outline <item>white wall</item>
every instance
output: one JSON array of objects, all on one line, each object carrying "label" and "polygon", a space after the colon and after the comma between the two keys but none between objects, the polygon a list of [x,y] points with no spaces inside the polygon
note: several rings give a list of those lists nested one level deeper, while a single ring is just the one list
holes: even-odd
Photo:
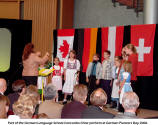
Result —
[{"label": "white wall", "polygon": [[135,14],[134,9],[127,9],[126,6],[120,6],[117,2],[116,7],[113,7],[113,5],[112,0],[75,0],[74,21],[74,28],[82,28],[91,27],[89,28],[96,27],[101,27],[119,25],[130,25],[139,24],[143,24],[143,12],[139,13],[139,17],[136,17],[136,12]]}]

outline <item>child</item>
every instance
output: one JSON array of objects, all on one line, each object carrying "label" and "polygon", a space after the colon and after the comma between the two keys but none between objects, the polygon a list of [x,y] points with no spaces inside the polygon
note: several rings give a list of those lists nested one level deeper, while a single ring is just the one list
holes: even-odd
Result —
[{"label": "child", "polygon": [[71,50],[69,54],[69,58],[64,61],[64,78],[65,82],[63,88],[64,97],[63,104],[66,104],[67,102],[67,97],[68,93],[70,95],[72,95],[73,90],[74,86],[77,82],[79,79],[80,64],[79,60],[76,59],[76,52],[73,50]]},{"label": "child", "polygon": [[122,67],[122,57],[118,56],[116,56],[114,60],[115,67],[114,65],[113,68],[113,72],[112,70],[113,74],[112,72],[113,76],[113,80],[111,81],[113,81],[112,92],[111,96],[112,104],[112,108],[115,108],[115,106],[117,110],[118,109],[119,103],[119,85],[120,81],[121,77],[120,79],[121,75],[119,74],[121,74],[125,71],[124,70]]},{"label": "child", "polygon": [[87,68],[86,75],[86,81],[89,85],[88,90],[89,88],[88,97],[88,99],[90,95],[96,88],[97,90],[101,77],[101,68],[102,70],[101,63],[99,61],[99,55],[98,54],[94,54],[93,57],[93,62],[90,62]]},{"label": "child", "polygon": [[[58,57],[57,57],[55,58],[54,59],[54,63],[55,65],[51,68],[55,69],[52,74],[52,83],[56,88],[58,92],[61,90],[62,90],[62,80],[63,68],[59,65],[60,61]],[[56,101],[57,103],[58,101],[58,96],[57,94]]]},{"label": "child", "polygon": [[109,50],[105,50],[107,51],[104,51],[104,60],[102,64],[102,75],[101,84],[101,88],[106,92],[108,99],[107,100],[107,104],[110,104],[111,98],[111,88],[110,84],[112,79],[112,61],[110,59],[111,52]]},{"label": "child", "polygon": [[133,64],[129,61],[125,61],[123,65],[124,69],[124,71],[121,75],[120,90],[119,89],[120,97],[120,104],[122,104],[122,99],[125,92],[129,92],[134,90],[132,90],[130,79],[131,80],[132,65]]},{"label": "child", "polygon": [[[43,87],[45,87],[47,84],[47,77],[42,76],[38,76],[37,86],[40,94],[42,94],[42,81],[44,85]],[[44,69],[45,69],[45,65],[44,67],[45,64],[41,64],[39,68],[39,70]]]}]

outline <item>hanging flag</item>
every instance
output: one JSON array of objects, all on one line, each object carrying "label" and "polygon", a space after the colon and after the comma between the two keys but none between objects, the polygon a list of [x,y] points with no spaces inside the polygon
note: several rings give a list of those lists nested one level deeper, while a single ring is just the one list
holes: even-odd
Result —
[{"label": "hanging flag", "polygon": [[138,68],[138,76],[152,76],[153,74],[153,51],[154,45],[155,29],[156,25],[152,24],[154,25],[145,25],[121,26],[117,26],[101,28],[96,28],[74,29],[66,29],[54,30],[54,56],[58,56],[62,63],[66,57],[67,58],[70,51],[70,50],[74,49],[76,51],[77,55],[77,60],[78,58],[81,64],[81,70],[82,72],[86,72],[89,61],[90,63],[93,59],[93,54],[98,53],[101,57],[101,61],[103,61],[103,52],[106,50],[110,50],[111,54],[111,59],[114,60],[114,56],[121,56],[122,47],[123,47],[129,43],[131,43],[135,45],[137,49],[138,53],[138,63],[139,61]]},{"label": "hanging flag", "polygon": [[102,42],[101,37],[102,39],[101,34],[102,36],[101,32],[101,28],[98,28],[97,37],[97,42],[96,49],[96,53],[99,54],[100,58],[99,62],[100,60],[101,62],[102,52]]},{"label": "hanging flag", "polygon": [[86,72],[89,61],[90,46],[90,40],[91,30],[92,29],[88,28],[84,30],[84,44],[83,53],[82,62],[83,70],[81,71]]},{"label": "hanging flag", "polygon": [[70,50],[74,49],[73,48],[74,36],[75,30],[73,29],[61,29],[57,30],[57,58],[58,56],[61,62],[61,64],[62,66],[64,61],[67,57],[68,58]]},{"label": "hanging flag", "polygon": [[155,30],[156,26],[155,24],[152,24],[148,25],[135,25],[131,26],[131,43],[136,47],[138,55],[138,64],[137,75],[140,76],[152,76],[153,74],[153,54],[154,44]]},{"label": "hanging flag", "polygon": [[112,26],[114,27],[110,27],[102,28],[102,62],[104,58],[103,55],[103,54],[105,50],[109,50],[111,53],[111,60],[113,61],[115,56],[121,56],[121,52],[123,43],[123,36],[124,30],[124,26],[117,26],[119,27]]},{"label": "hanging flag", "polygon": [[[75,29],[75,35],[74,39],[73,50],[75,50],[77,55],[76,54],[76,58],[81,62],[79,63],[82,63],[83,52],[84,46],[84,29]],[[82,71],[83,70],[83,66],[81,65],[80,70]]]}]

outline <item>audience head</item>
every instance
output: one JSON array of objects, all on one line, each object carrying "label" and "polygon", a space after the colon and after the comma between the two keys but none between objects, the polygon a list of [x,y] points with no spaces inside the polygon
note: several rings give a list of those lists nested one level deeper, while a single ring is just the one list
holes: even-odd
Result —
[{"label": "audience head", "polygon": [[124,61],[123,65],[125,73],[126,72],[127,72],[131,73],[132,71],[132,63],[129,61]]},{"label": "audience head", "polygon": [[5,79],[1,78],[0,79],[0,93],[4,94],[4,92],[5,92],[7,88],[7,84]]},{"label": "audience head", "polygon": [[78,102],[84,103],[86,100],[88,91],[87,86],[86,86],[82,84],[78,84],[74,86],[73,95],[73,99],[76,101],[80,101]]},{"label": "audience head", "polygon": [[76,54],[75,50],[71,50],[69,54],[69,58],[74,58],[75,59],[76,58]]},{"label": "audience head", "polygon": [[101,107],[105,105],[106,105],[107,101],[107,96],[104,90],[100,88],[99,88],[95,90],[94,90],[90,96],[90,100],[91,104],[97,106],[101,106]]},{"label": "audience head", "polygon": [[0,118],[2,119],[7,118],[7,114],[9,107],[10,103],[8,97],[3,95],[0,95]]},{"label": "audience head", "polygon": [[45,100],[51,100],[55,99],[56,95],[57,95],[57,91],[55,86],[51,84],[48,84],[44,89],[44,96]]},{"label": "audience head", "polygon": [[19,116],[20,118],[25,119],[31,119],[35,110],[36,105],[38,104],[38,100],[34,97],[29,95],[30,94],[23,94],[25,95],[20,95],[19,99],[13,104],[13,110],[14,114]]},{"label": "audience head", "polygon": [[16,80],[12,85],[12,89],[14,92],[18,92],[19,93],[24,92],[24,88],[26,87],[25,81],[23,80]]},{"label": "audience head", "polygon": [[131,55],[133,53],[137,53],[136,47],[132,44],[127,44],[125,47],[125,51],[127,55]]},{"label": "audience head", "polygon": [[108,50],[105,50],[104,53],[104,59],[109,59],[111,54],[112,53]]},{"label": "audience head", "polygon": [[27,94],[34,97],[39,100],[40,98],[40,96],[38,92],[37,86],[33,85],[30,85],[26,88],[25,93],[26,94]]},{"label": "audience head", "polygon": [[122,57],[120,56],[115,56],[114,61],[114,63],[116,67],[120,67],[122,61]]},{"label": "audience head", "polygon": [[32,43],[28,43],[27,46],[26,44],[23,52],[22,60],[24,60],[28,59],[29,55],[34,52],[34,45]]},{"label": "audience head", "polygon": [[139,101],[138,95],[137,97],[136,93],[132,92],[128,92],[124,93],[122,100],[122,105],[125,110],[125,112],[132,111],[130,112],[135,112],[139,106],[140,102]]},{"label": "audience head", "polygon": [[93,55],[93,61],[99,61],[99,55],[97,53]]}]

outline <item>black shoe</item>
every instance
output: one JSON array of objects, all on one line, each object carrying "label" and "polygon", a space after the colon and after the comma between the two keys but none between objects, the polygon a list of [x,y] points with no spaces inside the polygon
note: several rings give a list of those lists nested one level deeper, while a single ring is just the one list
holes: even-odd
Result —
[{"label": "black shoe", "polygon": [[117,107],[117,103],[114,101],[111,102],[111,107],[109,108],[116,108]]},{"label": "black shoe", "polygon": [[67,101],[63,101],[63,105],[67,104]]}]

